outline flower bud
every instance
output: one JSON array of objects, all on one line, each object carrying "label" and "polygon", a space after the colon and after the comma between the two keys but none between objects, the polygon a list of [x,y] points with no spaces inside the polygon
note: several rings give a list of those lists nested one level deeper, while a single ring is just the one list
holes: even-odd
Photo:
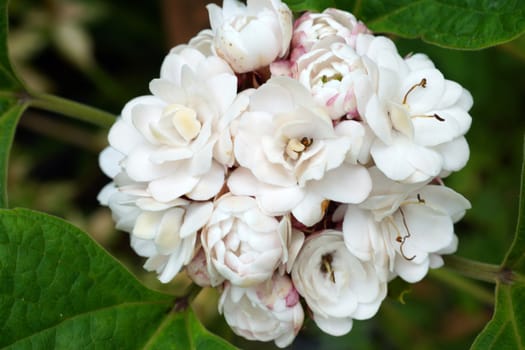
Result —
[{"label": "flower bud", "polygon": [[268,341],[273,340],[278,347],[286,347],[293,341],[303,323],[304,314],[299,300],[299,296],[289,277],[275,274],[271,279],[253,287],[243,288],[227,283],[219,301],[219,311],[224,314],[226,321],[235,333],[249,340]]},{"label": "flower bud", "polygon": [[286,234],[280,232],[280,228],[285,229],[287,225],[280,225],[276,218],[265,215],[257,206],[254,198],[227,194],[215,202],[215,208],[211,218],[201,235],[202,244],[207,256],[209,273],[212,280],[212,285],[217,285],[224,279],[229,280],[232,284],[242,286],[250,286],[261,282],[271,277],[274,271],[282,260],[283,249],[281,237]]},{"label": "flower bud", "polygon": [[247,6],[236,0],[224,0],[222,9],[214,4],[207,5],[212,29],[215,33],[214,45],[216,53],[230,64],[234,71],[238,73],[249,72],[268,65],[276,59],[284,56],[287,52],[292,33],[292,13],[286,5],[279,0],[247,0]]}]

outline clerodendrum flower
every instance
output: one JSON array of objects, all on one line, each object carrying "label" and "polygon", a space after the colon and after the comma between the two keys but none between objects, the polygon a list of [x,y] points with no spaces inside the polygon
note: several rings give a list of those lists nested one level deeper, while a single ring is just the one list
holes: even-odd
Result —
[{"label": "clerodendrum flower", "polygon": [[153,80],[150,87],[155,95],[139,97],[131,101],[125,106],[120,118],[111,129],[109,136],[110,145],[125,156],[119,164],[128,177],[134,181],[147,184],[147,190],[155,200],[162,202],[170,201],[185,195],[192,200],[206,200],[216,195],[223,186],[225,170],[224,166],[231,162],[230,135],[225,122],[235,118],[242,100],[242,94],[237,98],[237,80],[225,62],[215,56],[207,58],[195,49],[188,48],[179,54],[172,54],[167,57],[161,70],[161,78]]},{"label": "clerodendrum flower", "polygon": [[431,61],[425,55],[415,55],[404,60],[400,57],[394,44],[387,38],[363,34],[357,37],[356,50],[362,57],[369,74],[359,77],[355,87],[359,114],[370,127],[376,136],[371,148],[371,154],[376,166],[388,177],[393,180],[405,182],[424,182],[460,169],[465,165],[469,155],[469,149],[464,137],[471,124],[471,118],[468,112],[472,105],[472,98],[469,92],[456,83],[445,79],[440,71],[436,69]]},{"label": "clerodendrum flower", "polygon": [[349,205],[344,215],[343,228],[344,241],[350,252],[362,260],[374,263],[379,269],[386,268],[390,273],[390,278],[397,275],[409,282],[417,282],[425,276],[429,268],[441,267],[443,263],[441,255],[455,252],[457,245],[457,238],[452,225],[461,218],[470,205],[464,197],[443,185],[422,185],[418,186],[397,184],[383,176],[377,170],[371,172],[375,185],[369,198],[360,205]]},{"label": "clerodendrum flower", "polygon": [[270,80],[251,95],[249,108],[240,118],[235,135],[234,150],[236,159],[241,166],[229,178],[228,185],[233,193],[247,195],[255,195],[262,209],[272,215],[282,215],[291,211],[297,220],[306,225],[312,225],[320,221],[324,214],[328,200],[346,203],[358,203],[366,198],[371,188],[371,182],[367,171],[363,166],[345,161],[352,145],[352,138],[347,135],[341,135],[337,129],[344,130],[345,123],[341,123],[334,127],[330,118],[322,109],[316,107],[305,87],[295,80],[284,77],[278,77]]},{"label": "clerodendrum flower", "polygon": [[360,260],[346,248],[342,232],[334,230],[326,230],[308,237],[292,269],[292,279],[299,293],[303,297],[313,313],[313,318],[319,328],[328,333],[336,336],[346,334],[352,329],[353,319],[364,320],[374,316],[386,294],[387,289],[386,281],[382,280],[372,263]]}]

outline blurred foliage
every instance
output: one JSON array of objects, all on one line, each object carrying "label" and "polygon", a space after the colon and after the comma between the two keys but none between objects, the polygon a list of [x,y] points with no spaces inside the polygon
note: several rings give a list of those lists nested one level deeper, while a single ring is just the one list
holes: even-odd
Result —
[{"label": "blurred foliage", "polygon": [[[170,0],[161,2],[145,1],[16,0],[10,4],[10,48],[17,71],[32,89],[54,93],[117,113],[128,99],[148,92],[148,82],[157,75],[163,58],[169,48],[166,37],[174,37],[165,31],[167,21],[176,21],[178,13],[162,14],[162,9]],[[456,227],[460,242],[458,254],[489,263],[500,263],[511,242],[516,220],[523,135],[525,128],[525,38],[520,38],[505,45],[475,52],[453,51],[429,45],[417,40],[396,40],[401,53],[422,52],[428,54],[447,78],[457,81],[472,93],[475,103],[471,113],[474,122],[467,136],[471,149],[471,158],[466,168],[446,179],[446,183],[472,201],[473,207]],[[28,207],[63,217],[89,232],[113,254],[126,263],[148,285],[170,292],[177,292],[186,283],[184,277],[164,287],[157,283],[154,274],[145,273],[141,268],[142,261],[130,251],[127,234],[114,231],[109,210],[98,206],[96,195],[108,180],[98,169],[97,153],[106,145],[105,132],[39,111],[30,111],[24,115],[16,136],[9,170],[11,207]],[[356,323],[350,335],[337,338],[322,334],[311,321],[306,322],[303,330],[291,349],[467,349],[491,316],[492,306],[441,282],[432,276],[423,282],[410,286],[395,281],[390,296],[374,319]],[[215,291],[204,291],[197,300],[196,310],[209,328],[241,347],[253,349],[272,349],[272,344],[247,342],[234,336],[216,311],[217,296]],[[202,28],[187,26],[182,28],[189,37]],[[171,8],[177,8],[179,0],[172,0]],[[490,292],[491,285],[479,285]],[[404,304],[398,299],[403,293]]]}]

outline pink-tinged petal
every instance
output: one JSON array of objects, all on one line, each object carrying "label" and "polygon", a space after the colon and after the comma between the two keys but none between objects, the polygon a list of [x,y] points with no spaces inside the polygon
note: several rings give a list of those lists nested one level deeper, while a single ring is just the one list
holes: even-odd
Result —
[{"label": "pink-tinged petal", "polygon": [[326,318],[316,312],[313,317],[313,318],[317,326],[324,332],[333,336],[341,336],[346,334],[350,332],[352,328],[353,323],[352,318],[348,317],[349,318],[340,318],[328,317]]},{"label": "pink-tinged petal", "polygon": [[153,198],[162,202],[170,201],[189,193],[199,182],[199,178],[189,176],[182,170],[175,172],[171,175],[163,178],[151,181],[148,187],[148,190],[151,194]]},{"label": "pink-tinged petal", "polygon": [[209,171],[205,174],[199,178],[199,180],[192,190],[186,193],[189,198],[195,200],[207,200],[215,196],[220,191],[224,184],[224,180],[225,172],[224,167],[218,163],[214,161]]},{"label": "pink-tinged petal", "polygon": [[307,187],[309,191],[313,191],[324,198],[342,203],[359,203],[365,200],[368,196],[372,188],[372,184],[370,176],[365,167],[358,165],[343,163],[340,167],[327,172],[321,180],[317,181],[312,181],[308,183]]},{"label": "pink-tinged petal", "polygon": [[293,208],[292,213],[297,220],[303,224],[307,226],[312,226],[321,220],[325,213],[326,207],[323,202],[325,198],[313,192],[307,192],[303,198],[298,205]]},{"label": "pink-tinged petal", "polygon": [[105,148],[99,155],[99,165],[104,174],[113,179],[122,169],[120,163],[124,156],[121,152],[118,151],[114,148],[110,146]]}]

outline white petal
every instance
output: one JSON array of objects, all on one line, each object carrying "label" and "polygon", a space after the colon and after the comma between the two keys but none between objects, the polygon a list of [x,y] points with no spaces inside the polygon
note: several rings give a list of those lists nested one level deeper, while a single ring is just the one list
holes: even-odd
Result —
[{"label": "white petal", "polygon": [[224,170],[223,166],[218,163],[214,161],[209,171],[205,175],[201,177],[197,183],[190,192],[187,192],[186,195],[190,198],[194,200],[207,200],[211,198],[216,195],[220,191],[224,184]]},{"label": "white petal", "polygon": [[317,326],[324,332],[333,336],[341,336],[346,334],[350,332],[352,328],[353,324],[352,318],[336,318],[330,317],[326,318],[318,314],[314,314],[313,318]]},{"label": "white petal", "polygon": [[210,202],[203,203],[199,203],[193,202],[187,209],[182,226],[180,228],[180,235],[182,239],[189,235],[194,233],[198,230],[204,226],[210,217],[213,210],[213,204]]},{"label": "white petal", "polygon": [[326,207],[324,204],[324,199],[322,196],[318,195],[313,192],[308,192],[303,198],[298,205],[293,208],[292,212],[294,216],[298,221],[307,226],[312,226],[319,222],[322,218],[325,213]]},{"label": "white petal", "polygon": [[189,176],[182,171],[177,171],[173,175],[150,182],[148,189],[154,199],[164,202],[170,201],[189,193],[196,186],[200,179],[198,178]]},{"label": "white petal", "polygon": [[434,147],[435,150],[441,154],[443,161],[443,169],[449,171],[457,171],[463,168],[466,164],[469,158],[470,153],[468,143],[464,137],[460,137],[447,143]]},{"label": "white petal", "polygon": [[150,239],[154,238],[157,232],[157,228],[163,216],[163,212],[144,212],[139,215],[136,221],[132,234],[138,238],[143,239]]},{"label": "white petal", "polygon": [[312,181],[308,183],[308,189],[313,191],[327,199],[333,200],[342,203],[359,203],[366,199],[370,192],[372,187],[371,177],[365,167],[358,165],[343,163],[340,167],[327,172],[321,180],[317,181]]},{"label": "white petal", "polygon": [[233,194],[240,195],[245,195],[252,196],[256,194],[258,190],[259,182],[255,177],[247,168],[239,167],[231,173],[228,179],[227,184],[230,190]]},{"label": "white petal", "polygon": [[120,165],[120,161],[124,158],[123,154],[112,147],[107,147],[99,154],[99,165],[102,170],[108,177],[113,178],[119,173],[122,169]]}]

